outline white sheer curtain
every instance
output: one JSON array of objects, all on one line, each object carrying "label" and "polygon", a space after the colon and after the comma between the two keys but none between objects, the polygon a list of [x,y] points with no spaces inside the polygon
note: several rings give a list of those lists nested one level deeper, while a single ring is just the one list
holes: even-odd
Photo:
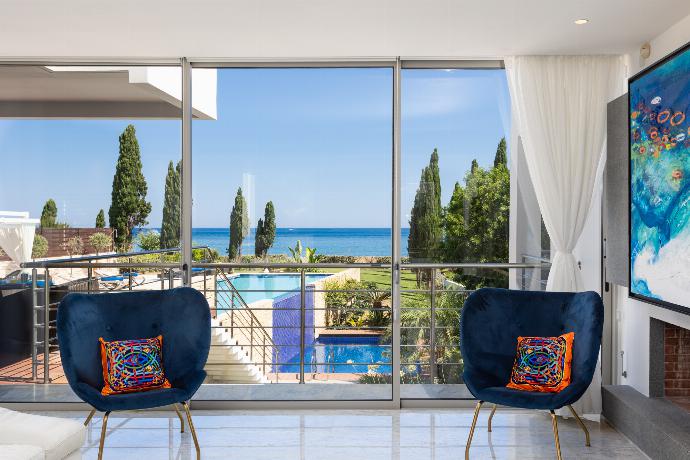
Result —
[{"label": "white sheer curtain", "polygon": [[28,213],[20,213],[0,211],[0,247],[14,263],[18,265],[24,262],[31,260],[32,250],[36,224],[40,221],[28,218]]},{"label": "white sheer curtain", "polygon": [[[547,283],[547,291],[583,291],[583,283],[573,252],[587,219],[592,203],[592,198],[605,147],[606,133],[606,103],[623,91],[624,65],[622,57],[616,56],[520,56],[505,59],[512,101],[529,171],[546,228],[552,243],[552,264]],[[598,419],[601,409],[601,376],[598,368],[590,388],[577,404],[576,411]]]}]

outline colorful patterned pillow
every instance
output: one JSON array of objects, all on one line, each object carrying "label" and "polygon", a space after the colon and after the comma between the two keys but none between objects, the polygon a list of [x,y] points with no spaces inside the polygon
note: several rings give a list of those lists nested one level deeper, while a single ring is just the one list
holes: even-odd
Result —
[{"label": "colorful patterned pillow", "polygon": [[574,338],[574,331],[555,337],[517,337],[517,352],[510,380],[506,387],[522,390],[544,392],[559,392],[570,384],[571,376],[572,350]]},{"label": "colorful patterned pillow", "polygon": [[106,395],[147,390],[161,388],[172,388],[164,373],[162,357],[162,334],[154,338],[114,341],[108,342],[100,338],[104,386],[101,393]]}]

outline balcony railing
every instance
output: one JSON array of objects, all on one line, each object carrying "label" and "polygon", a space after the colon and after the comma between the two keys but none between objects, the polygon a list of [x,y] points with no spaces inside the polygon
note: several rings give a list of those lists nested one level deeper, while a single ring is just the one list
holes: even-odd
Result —
[{"label": "balcony railing", "polygon": [[[474,290],[467,286],[496,285],[507,286],[509,271],[518,270],[519,289],[536,285],[524,280],[532,273],[540,277],[544,262],[505,263],[405,264],[400,265],[400,307],[393,310],[391,264],[365,263],[346,264],[334,263],[215,263],[200,261],[189,267],[193,287],[204,293],[212,310],[212,347],[207,366],[208,383],[304,383],[319,381],[351,383],[388,384],[392,383],[393,333],[400,333],[400,383],[462,383],[462,359],[459,348],[459,313],[465,298]],[[70,291],[107,294],[123,290],[166,289],[182,285],[183,274],[179,263],[165,262],[165,254],[173,251],[166,250],[26,263],[32,270],[31,292],[33,320],[31,372],[26,381],[64,383],[59,360],[59,346],[55,330],[55,318],[60,299]],[[161,254],[159,262],[142,261],[140,255]],[[71,283],[57,283],[60,273],[71,272]],[[393,332],[393,317],[400,313],[400,330]]]}]

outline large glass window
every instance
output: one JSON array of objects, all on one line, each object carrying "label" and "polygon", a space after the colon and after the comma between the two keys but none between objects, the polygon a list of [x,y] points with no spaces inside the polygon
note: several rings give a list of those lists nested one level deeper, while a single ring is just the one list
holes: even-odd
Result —
[{"label": "large glass window", "polygon": [[[253,386],[229,394],[228,398],[283,399],[391,399],[391,232],[392,68],[194,68],[193,79],[208,77],[208,72],[217,72],[217,118],[193,122],[194,200],[192,240],[215,249],[219,261],[249,264],[292,264],[284,268],[245,267],[213,271],[214,339],[209,370],[211,382],[242,384],[267,383],[296,384],[324,383],[345,385],[303,385],[278,393],[269,388]],[[339,264],[329,269],[300,268],[305,263]],[[230,342],[242,348],[241,359],[233,358]],[[354,263],[385,264],[380,268],[352,267]]]},{"label": "large glass window", "polygon": [[[135,268],[51,268],[47,274],[42,269],[37,271],[37,285],[49,287],[48,322],[44,316],[42,291],[33,306],[29,291],[34,275],[31,269],[20,270],[21,262],[109,255],[116,261],[115,254],[142,249],[172,248],[166,260],[179,260],[179,186],[176,167],[181,157],[181,72],[179,67],[0,65],[0,209],[3,213],[1,226],[24,225],[32,229],[15,241],[2,238],[3,253],[0,257],[0,325],[0,382],[65,382],[60,363],[54,320],[58,302],[68,291],[85,290],[104,292],[162,287],[159,270]],[[44,365],[44,336],[49,335],[49,366]],[[133,262],[160,261],[159,255],[129,259]]]},{"label": "large glass window", "polygon": [[[400,133],[394,133],[394,65],[377,67],[229,67],[194,64],[192,71],[192,267],[181,266],[182,166],[182,73],[180,67],[122,66],[0,66],[0,215],[1,219],[37,220],[30,260],[88,258],[92,268],[70,268],[53,261],[49,270],[19,270],[20,256],[8,246],[0,254],[0,302],[16,301],[24,305],[21,316],[0,318],[0,382],[63,382],[54,323],[58,301],[71,290],[108,293],[126,290],[165,289],[181,285],[185,268],[191,271],[191,286],[204,293],[212,312],[212,344],[206,369],[208,385],[197,396],[202,399],[255,400],[393,400],[395,384],[402,399],[471,398],[462,381],[463,361],[459,348],[459,316],[468,293],[485,286],[527,288],[539,284],[540,267],[486,267],[484,263],[539,262],[540,254],[516,253],[509,234],[511,181],[510,120],[510,106],[505,72],[500,68],[465,69],[412,68],[408,61],[401,72]],[[400,197],[400,254],[393,254],[393,197]],[[399,190],[394,176],[394,134],[401,134]],[[393,296],[393,262],[402,259],[400,299]],[[400,312],[400,330],[393,330],[394,307]]]},{"label": "large glass window", "polygon": [[[500,69],[402,69],[402,131],[401,244],[405,261],[411,264],[508,262],[509,238],[510,176],[508,165],[510,106],[505,73]],[[462,359],[459,348],[459,319],[461,307],[468,293],[482,286],[508,287],[508,271],[503,269],[441,267],[437,268],[411,268],[401,271],[401,384],[408,384],[462,384]],[[402,397],[426,397],[436,395],[408,385],[403,385]]]}]

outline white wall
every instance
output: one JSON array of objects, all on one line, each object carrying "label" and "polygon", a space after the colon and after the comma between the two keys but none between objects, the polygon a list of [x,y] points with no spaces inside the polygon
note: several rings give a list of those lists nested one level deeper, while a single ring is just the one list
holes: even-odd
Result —
[{"label": "white wall", "polygon": [[[616,319],[614,339],[617,343],[618,353],[617,371],[614,375],[614,383],[630,385],[645,395],[649,395],[649,326],[650,318],[654,318],[690,329],[690,315],[686,315],[628,298],[628,287],[615,286],[613,291],[614,307]],[[651,57],[645,61],[640,58],[638,49],[630,50],[629,59],[630,75],[634,74],[690,41],[690,16],[688,16],[651,41]],[[622,360],[620,356],[620,350],[624,352]]]}]

